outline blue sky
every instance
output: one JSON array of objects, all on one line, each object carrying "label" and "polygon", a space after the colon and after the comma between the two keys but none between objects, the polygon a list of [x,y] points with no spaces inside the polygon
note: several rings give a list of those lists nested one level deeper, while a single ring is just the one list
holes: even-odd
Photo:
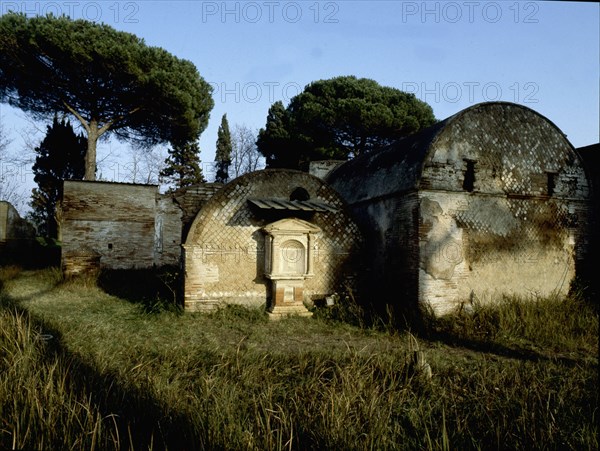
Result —
[{"label": "blue sky", "polygon": [[[491,100],[503,100],[523,104],[543,114],[559,127],[576,147],[599,142],[599,108],[600,8],[597,3],[561,2],[472,1],[442,2],[400,1],[309,1],[214,2],[210,1],[107,1],[0,2],[0,13],[15,9],[28,14],[63,13],[102,22],[144,38],[147,44],[164,48],[178,57],[192,60],[205,80],[213,85],[215,105],[207,128],[200,138],[201,158],[206,164],[213,160],[218,127],[223,114],[227,113],[230,125],[241,124],[257,129],[264,126],[268,108],[276,100],[287,101],[311,81],[345,75],[371,78],[382,84],[412,92],[431,105],[437,118],[443,119],[473,104]],[[24,146],[20,131],[28,125],[24,115],[2,104],[0,117],[13,138],[12,147],[17,150]],[[112,142],[100,144],[99,152],[123,153],[127,145]]]}]

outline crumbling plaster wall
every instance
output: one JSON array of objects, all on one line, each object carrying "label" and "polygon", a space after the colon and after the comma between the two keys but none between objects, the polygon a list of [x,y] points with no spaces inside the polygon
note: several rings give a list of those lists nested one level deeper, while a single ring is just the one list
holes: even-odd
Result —
[{"label": "crumbling plaster wall", "polygon": [[436,315],[449,312],[465,302],[497,299],[504,294],[532,295],[565,294],[586,251],[586,232],[588,185],[580,160],[562,132],[550,121],[528,108],[508,103],[487,103],[469,108],[416,135],[404,139],[378,152],[360,157],[341,166],[329,175],[328,181],[345,199],[365,236],[373,293],[383,293],[383,301],[408,306],[431,307]]},{"label": "crumbling plaster wall", "polygon": [[502,295],[543,296],[554,294],[565,295],[568,291],[570,282],[575,275],[576,263],[575,245],[577,230],[570,227],[577,212],[569,213],[569,203],[536,199],[512,199],[500,197],[429,191],[420,192],[420,225],[419,301],[424,305],[430,306],[437,315],[447,313],[470,301],[486,302],[499,299]]},{"label": "crumbling plaster wall", "polygon": [[[242,176],[227,184],[210,199],[199,212],[190,230],[184,247],[185,263],[185,307],[187,311],[208,310],[222,303],[242,303],[248,305],[263,305],[270,295],[270,282],[265,277],[265,235],[261,228],[284,217],[297,217],[317,226],[322,230],[311,242],[315,276],[304,281],[304,297],[306,301],[330,294],[339,289],[346,276],[352,273],[350,258],[354,255],[359,241],[358,228],[346,213],[344,203],[338,194],[319,179],[304,172],[283,170],[264,170]],[[248,199],[274,198],[289,199],[291,193],[298,187],[305,189],[312,200],[319,200],[337,208],[337,212],[317,212],[305,213],[294,211],[269,211],[257,210],[248,203]]]},{"label": "crumbling plaster wall", "polygon": [[155,206],[155,219],[154,258],[154,263],[157,266],[172,265],[178,265],[181,261],[182,219],[182,211],[181,209],[170,194],[157,194]]},{"label": "crumbling plaster wall", "polygon": [[[420,180],[420,247],[419,300],[431,306],[436,313],[446,313],[464,301],[497,299],[502,294],[535,295],[566,294],[585,251],[588,184],[581,162],[565,137],[551,122],[531,110],[508,104],[493,104],[467,110],[451,121],[433,142]],[[472,176],[472,186],[465,188],[465,179]],[[468,175],[470,163],[472,175]]]}]

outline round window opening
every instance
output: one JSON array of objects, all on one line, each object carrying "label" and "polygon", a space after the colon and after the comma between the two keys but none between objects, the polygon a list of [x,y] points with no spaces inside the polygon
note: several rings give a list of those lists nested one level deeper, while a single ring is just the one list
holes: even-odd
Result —
[{"label": "round window opening", "polygon": [[298,187],[294,189],[290,195],[290,201],[306,201],[310,199],[310,196],[307,190],[301,187]]}]

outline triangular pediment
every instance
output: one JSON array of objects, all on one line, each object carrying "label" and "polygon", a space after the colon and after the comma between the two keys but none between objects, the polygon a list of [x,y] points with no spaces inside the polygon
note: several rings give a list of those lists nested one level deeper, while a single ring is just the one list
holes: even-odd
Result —
[{"label": "triangular pediment", "polygon": [[287,218],[269,224],[262,229],[269,234],[288,233],[302,234],[315,233],[319,233],[322,229],[306,221],[295,218]]}]

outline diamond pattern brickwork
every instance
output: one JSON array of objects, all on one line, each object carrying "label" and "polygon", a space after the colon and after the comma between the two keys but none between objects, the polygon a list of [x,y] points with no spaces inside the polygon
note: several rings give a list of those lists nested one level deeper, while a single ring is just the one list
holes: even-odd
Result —
[{"label": "diamond pattern brickwork", "polygon": [[548,174],[555,174],[551,196],[583,200],[588,197],[588,185],[581,163],[563,134],[550,122],[538,114],[519,106],[499,103],[493,105],[485,104],[471,108],[451,119],[432,145],[423,173],[421,184],[429,189],[463,191],[463,183],[468,160],[474,162],[475,175],[474,192],[523,196],[549,196]]},{"label": "diamond pattern brickwork", "polygon": [[502,199],[488,199],[484,201],[470,200],[468,208],[457,212],[455,217],[458,226],[465,229],[467,238],[466,244],[469,262],[480,262],[491,263],[498,261],[500,252],[510,251],[514,256],[515,260],[533,262],[540,257],[541,250],[551,248],[560,249],[564,247],[569,235],[578,233],[583,218],[564,201],[558,200],[524,199],[506,198]]},{"label": "diamond pattern brickwork", "polygon": [[265,296],[267,281],[264,277],[265,241],[261,228],[276,220],[301,214],[296,211],[285,211],[271,212],[253,208],[247,199],[274,198],[289,199],[290,194],[298,187],[306,189],[312,199],[317,199],[334,207],[336,212],[310,212],[301,218],[318,226],[322,231],[311,243],[314,260],[314,277],[305,281],[304,292],[307,297],[329,294],[337,290],[345,277],[351,275],[346,270],[350,267],[349,261],[360,241],[359,229],[346,212],[344,203],[338,194],[316,177],[298,171],[268,170],[245,175],[224,186],[201,209],[191,227],[186,244],[186,298],[200,300],[226,300],[249,298],[257,301]]}]

